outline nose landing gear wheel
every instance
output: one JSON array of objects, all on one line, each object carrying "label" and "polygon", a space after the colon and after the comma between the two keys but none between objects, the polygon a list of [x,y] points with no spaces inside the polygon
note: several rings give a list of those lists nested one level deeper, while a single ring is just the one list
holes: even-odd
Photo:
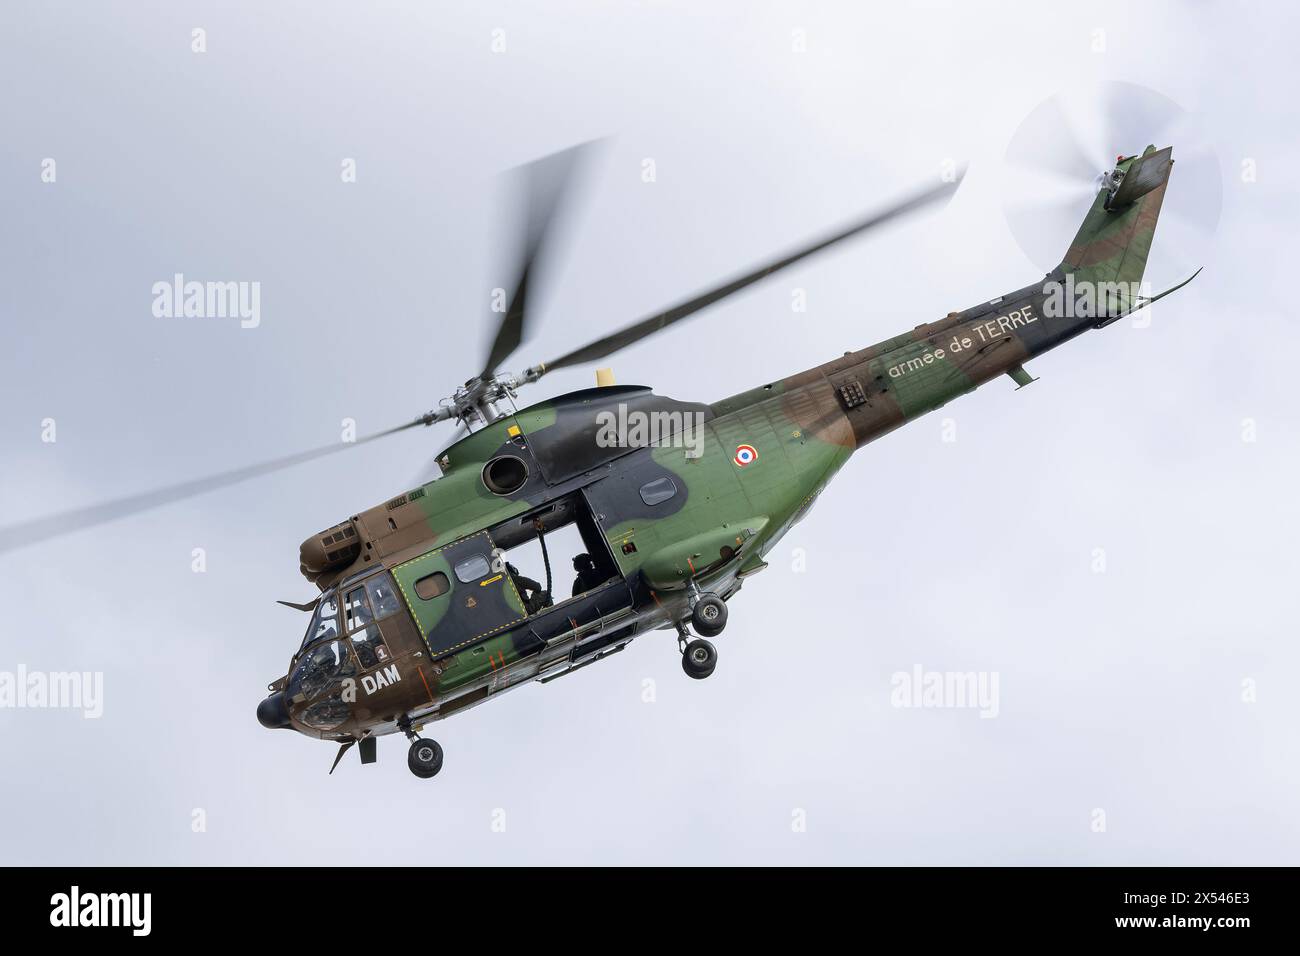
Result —
[{"label": "nose landing gear wheel", "polygon": [[443,761],[443,749],[434,739],[420,738],[413,741],[408,753],[408,767],[417,777],[426,778],[432,777],[438,773],[442,767]]},{"label": "nose landing gear wheel", "polygon": [[682,666],[685,673],[693,679],[703,679],[712,674],[717,665],[718,655],[716,649],[713,644],[706,640],[696,639],[687,643],[682,655]]},{"label": "nose landing gear wheel", "polygon": [[692,611],[692,625],[697,633],[704,637],[714,637],[721,633],[727,623],[728,609],[726,604],[718,595],[709,594],[703,596],[696,602]]}]

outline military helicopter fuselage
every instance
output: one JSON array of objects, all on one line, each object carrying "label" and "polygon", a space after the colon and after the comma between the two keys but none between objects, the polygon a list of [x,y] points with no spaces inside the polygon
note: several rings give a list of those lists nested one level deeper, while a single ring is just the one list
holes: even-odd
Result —
[{"label": "military helicopter fuselage", "polygon": [[[765,558],[858,448],[986,383],[1008,376],[1020,387],[1032,381],[1023,363],[1092,328],[1101,328],[1151,302],[1128,290],[1141,278],[1171,164],[1167,150],[1122,160],[1099,193],[1063,263],[1042,281],[804,371],[709,404],[675,401],[640,387],[605,386],[570,393],[500,416],[451,446],[437,459],[443,476],[352,517],[303,543],[302,572],[322,589],[300,648],[257,712],[263,724],[342,743],[339,753],[360,741],[363,763],[374,759],[376,737],[401,731],[414,740],[408,759],[416,775],[431,776],[442,766],[441,747],[416,735],[422,727],[531,681],[550,681],[620,650],[646,630],[676,629],[687,675],[705,678],[717,663],[712,638],[726,625],[728,601],[766,565]],[[571,525],[581,535],[583,567],[571,592],[554,584],[546,536]],[[544,548],[547,585],[518,574],[511,550],[535,542]],[[1120,205],[1112,201],[1129,171],[1129,197]],[[1107,285],[1104,301],[1084,299]]]}]

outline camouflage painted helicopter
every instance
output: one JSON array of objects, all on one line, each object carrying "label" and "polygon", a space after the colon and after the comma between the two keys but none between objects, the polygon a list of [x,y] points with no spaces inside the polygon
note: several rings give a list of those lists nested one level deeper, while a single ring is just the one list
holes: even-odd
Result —
[{"label": "camouflage painted helicopter", "polygon": [[[408,766],[420,778],[439,773],[444,755],[438,742],[418,736],[423,727],[530,681],[548,682],[611,655],[649,629],[675,629],[686,675],[705,679],[718,663],[713,638],[726,627],[729,600],[766,565],[764,556],[802,518],[855,449],[1003,374],[1022,387],[1032,381],[1024,363],[1089,329],[1104,327],[1184,285],[1148,298],[1138,292],[1172,165],[1172,150],[1148,147],[1143,154],[1116,159],[1063,260],[1045,279],[791,376],[709,404],[672,400],[643,387],[619,387],[601,370],[597,386],[515,409],[516,391],[552,370],[597,361],[835,243],[856,236],[953,192],[961,177],[942,183],[674,307],[515,376],[496,371],[524,339],[528,282],[574,160],[566,153],[538,163],[520,276],[482,370],[437,409],[381,435],[455,419],[465,433],[436,458],[442,475],[306,539],[300,550],[301,571],[321,592],[309,603],[289,605],[312,615],[299,648],[256,711],[261,724],[340,743],[331,772],[348,749],[358,743],[363,764],[375,761],[377,737],[401,731],[411,740]],[[10,537],[46,536],[306,460],[332,447],[64,517],[62,523],[11,531]],[[571,589],[554,581],[548,543],[566,529],[581,542]],[[541,549],[546,583],[520,573],[513,558],[524,547]],[[558,185],[540,191],[543,168]]]}]

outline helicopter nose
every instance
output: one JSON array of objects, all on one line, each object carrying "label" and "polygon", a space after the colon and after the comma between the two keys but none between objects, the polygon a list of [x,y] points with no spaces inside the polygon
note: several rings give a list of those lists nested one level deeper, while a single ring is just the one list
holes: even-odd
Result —
[{"label": "helicopter nose", "polygon": [[288,705],[284,692],[280,691],[269,696],[259,703],[257,710],[257,718],[262,725],[269,729],[278,729],[291,728]]}]

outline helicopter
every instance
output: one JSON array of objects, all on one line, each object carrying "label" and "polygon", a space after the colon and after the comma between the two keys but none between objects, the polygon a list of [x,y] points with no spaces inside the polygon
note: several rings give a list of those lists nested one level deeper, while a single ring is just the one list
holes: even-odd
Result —
[{"label": "helicopter", "polygon": [[[718,666],[717,638],[728,624],[728,602],[765,567],[771,550],[806,514],[856,449],[980,386],[1008,376],[1020,389],[1034,381],[1024,364],[1088,330],[1104,328],[1188,284],[1193,276],[1152,297],[1139,290],[1173,162],[1172,147],[1147,147],[1098,177],[1096,195],[1061,262],[1042,280],[797,373],[709,403],[670,399],[642,386],[616,385],[608,368],[597,370],[597,385],[517,408],[518,392],[555,370],[603,360],[806,258],[951,196],[963,179],[958,173],[667,309],[518,374],[500,371],[529,331],[529,286],[582,148],[577,147],[524,166],[531,188],[518,276],[480,371],[429,412],[344,447],[443,422],[457,422],[458,432],[436,457],[440,476],[336,523],[301,543],[300,572],[319,592],[310,602],[279,602],[310,616],[302,641],[257,708],[259,723],[339,744],[330,774],[354,745],[363,765],[376,761],[378,738],[399,732],[409,739],[408,767],[417,777],[431,778],[443,768],[443,747],[423,734],[425,727],[531,682],[548,683],[618,653],[648,630],[674,631],[685,675],[705,680]],[[0,530],[0,551],[337,452],[331,446],[118,501]],[[558,581],[551,551],[567,540],[575,579]],[[520,572],[517,561],[528,548],[541,554],[545,582]]]}]

